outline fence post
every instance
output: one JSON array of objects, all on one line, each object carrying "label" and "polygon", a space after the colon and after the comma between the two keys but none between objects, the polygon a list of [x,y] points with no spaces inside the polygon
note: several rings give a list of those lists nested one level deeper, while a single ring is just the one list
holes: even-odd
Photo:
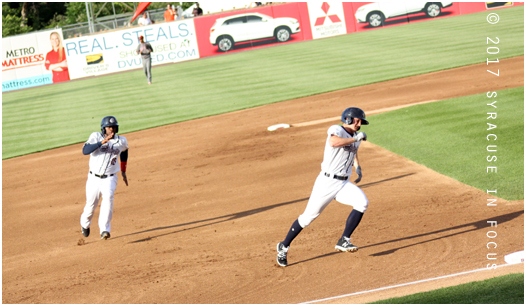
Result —
[{"label": "fence post", "polygon": [[93,28],[89,6],[88,2],[85,2],[86,6],[86,13],[88,21],[88,26],[90,34],[91,33],[93,33]]}]

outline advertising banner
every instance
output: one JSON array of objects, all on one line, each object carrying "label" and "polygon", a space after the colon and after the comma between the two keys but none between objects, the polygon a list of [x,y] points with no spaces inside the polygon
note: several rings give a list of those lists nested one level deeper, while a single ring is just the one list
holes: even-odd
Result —
[{"label": "advertising banner", "polygon": [[61,28],[49,31],[4,38],[2,40],[2,92],[55,83],[69,80],[68,65],[65,53],[63,47],[63,41]]},{"label": "advertising banner", "polygon": [[138,36],[144,36],[144,40],[152,45],[153,51],[151,58],[152,65],[178,62],[200,58],[193,19],[131,28],[113,32],[69,39],[65,40],[65,48],[70,66],[70,75],[72,79],[130,70],[131,69],[142,68],[142,58],[136,51],[139,44]]},{"label": "advertising banner", "polygon": [[524,2],[461,2],[457,3],[460,8],[460,14],[467,14],[496,9],[509,7],[512,6],[524,5]]},{"label": "advertising banner", "polygon": [[308,20],[302,20],[299,8],[304,3],[289,3],[277,5],[266,6],[250,9],[239,10],[199,17],[195,18],[195,24],[198,40],[199,49],[201,57],[216,55],[232,52],[247,50],[257,47],[262,47],[305,40],[303,31],[308,25]]},{"label": "advertising banner", "polygon": [[151,55],[152,65],[180,62],[210,56],[276,45],[322,38],[442,18],[514,6],[523,5],[523,2],[430,2],[414,0],[410,1],[354,2],[319,1],[293,2],[229,11],[182,20],[122,29],[63,40],[61,29],[11,37],[2,39],[2,92],[48,84],[74,79],[142,68],[142,57],[136,53],[139,36],[144,36],[146,42],[151,44],[154,51]]},{"label": "advertising banner", "polygon": [[313,39],[316,39],[334,36],[338,35],[347,34],[347,30],[344,12],[342,2],[328,1],[326,2],[308,2],[308,9]]},{"label": "advertising banner", "polygon": [[439,2],[411,1],[401,2],[393,1],[391,2],[353,2],[354,13],[346,12],[346,15],[352,15],[356,24],[356,31],[361,31],[407,24],[415,22],[425,21],[437,18],[442,18],[454,16],[460,14],[459,3],[449,2]]}]

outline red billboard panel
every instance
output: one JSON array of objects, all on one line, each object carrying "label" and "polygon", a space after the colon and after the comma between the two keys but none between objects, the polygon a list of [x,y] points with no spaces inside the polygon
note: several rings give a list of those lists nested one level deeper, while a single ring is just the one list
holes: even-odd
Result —
[{"label": "red billboard panel", "polygon": [[200,57],[223,54],[229,52],[233,52],[246,50],[257,47],[262,47],[285,43],[295,42],[304,40],[303,28],[303,21],[304,17],[301,16],[299,6],[305,5],[301,3],[289,3],[287,4],[261,7],[234,11],[211,15],[197,18],[194,20]]},{"label": "red billboard panel", "polygon": [[[419,1],[347,2],[337,2],[328,1],[315,3],[305,2],[296,2],[238,10],[194,18],[200,57],[222,54],[281,44],[321,38],[342,34],[342,24],[346,34],[363,31],[406,24],[412,22],[417,22],[478,12],[510,6],[523,5],[523,3],[503,2],[431,2]],[[336,34],[320,35],[322,31],[329,31],[337,26],[341,26]]]},{"label": "red billboard panel", "polygon": [[352,13],[356,26],[356,31],[363,31],[377,28],[395,26],[405,24],[411,22],[417,22],[424,21],[436,18],[442,18],[460,14],[459,9],[459,4],[451,2],[435,2],[413,1],[404,2],[392,1],[384,2],[355,2],[351,3]]}]

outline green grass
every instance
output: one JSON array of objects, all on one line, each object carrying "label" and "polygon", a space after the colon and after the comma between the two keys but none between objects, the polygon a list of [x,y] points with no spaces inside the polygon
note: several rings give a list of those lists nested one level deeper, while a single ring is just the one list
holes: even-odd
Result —
[{"label": "green grass", "polygon": [[[484,191],[497,189],[499,197],[510,200],[524,199],[524,87],[497,91],[498,96],[490,99],[485,93],[414,106],[368,117],[371,124],[365,128],[371,142],[443,174]],[[497,112],[497,119],[487,119],[487,112]],[[487,152],[487,145],[496,145],[496,152]],[[487,167],[497,167],[497,173],[487,173]],[[497,161],[487,162],[487,156],[497,156]],[[487,140],[488,134],[495,134],[498,140]],[[496,109],[486,104],[497,100]],[[488,130],[488,123],[495,124],[496,128]]]},{"label": "green grass", "polygon": [[499,10],[500,22],[491,26],[486,20],[486,12],[433,20],[329,38],[206,58],[188,62],[153,67],[153,84],[148,87],[142,69],[138,70],[6,93],[2,94],[2,158],[4,159],[85,141],[91,132],[99,129],[101,117],[115,115],[121,124],[120,133],[126,133],[183,121],[346,88],[487,61],[486,37],[499,37],[500,59],[524,55],[524,10],[522,6]]},{"label": "green grass", "polygon": [[494,278],[483,281],[473,282],[465,284],[407,296],[398,298],[394,298],[378,301],[370,304],[520,304],[524,304],[524,273],[517,273]]}]

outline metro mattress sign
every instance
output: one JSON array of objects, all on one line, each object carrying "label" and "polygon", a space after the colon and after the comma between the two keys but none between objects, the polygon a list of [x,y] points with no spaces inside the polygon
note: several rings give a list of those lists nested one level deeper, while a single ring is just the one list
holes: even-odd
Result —
[{"label": "metro mattress sign", "polygon": [[56,32],[62,38],[62,31],[59,29],[54,29],[49,31],[33,33],[10,37],[2,38],[2,92],[48,84],[52,84],[52,73],[45,69],[45,63],[46,55],[52,48],[50,41],[50,34]]},{"label": "metro mattress sign", "polygon": [[28,47],[30,48],[25,48],[17,50],[13,50],[7,51],[6,56],[6,60],[2,61],[2,71],[36,65],[43,63],[45,60],[45,55],[41,53],[37,55],[34,47]]},{"label": "metro mattress sign", "polygon": [[311,25],[313,39],[328,37],[344,34],[347,34],[344,11],[343,9],[342,2],[308,2],[308,9]]}]

